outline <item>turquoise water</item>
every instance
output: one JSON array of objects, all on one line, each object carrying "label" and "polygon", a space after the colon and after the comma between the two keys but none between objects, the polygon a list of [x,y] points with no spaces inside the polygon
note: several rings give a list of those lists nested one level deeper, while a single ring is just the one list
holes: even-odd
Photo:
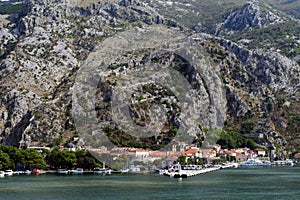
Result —
[{"label": "turquoise water", "polygon": [[22,175],[0,178],[0,200],[13,199],[23,200],[42,199],[49,199],[53,200],[68,199],[76,200],[83,199],[92,199],[109,200],[118,199],[122,200],[161,199],[167,200],[180,199],[254,199],[285,199],[300,199],[300,167],[270,167],[266,168],[249,168],[227,169],[180,180],[154,174],[149,174],[145,175],[141,174],[128,174],[124,175],[120,174],[116,174],[104,176],[100,175],[50,175],[30,176]]}]

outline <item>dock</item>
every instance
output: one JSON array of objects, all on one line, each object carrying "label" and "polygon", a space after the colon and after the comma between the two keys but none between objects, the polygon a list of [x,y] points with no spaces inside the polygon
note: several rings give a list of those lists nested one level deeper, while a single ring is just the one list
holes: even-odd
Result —
[{"label": "dock", "polygon": [[197,167],[196,167],[192,169],[188,169],[180,166],[181,165],[176,165],[175,171],[174,169],[164,170],[160,171],[160,174],[173,178],[186,178],[194,176],[211,172],[216,171],[222,168],[220,166],[216,167],[214,166],[205,168]]}]

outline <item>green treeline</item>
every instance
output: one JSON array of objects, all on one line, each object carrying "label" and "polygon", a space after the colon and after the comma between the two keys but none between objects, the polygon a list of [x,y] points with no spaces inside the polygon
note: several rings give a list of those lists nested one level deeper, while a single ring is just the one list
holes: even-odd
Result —
[{"label": "green treeline", "polygon": [[223,131],[221,132],[219,140],[216,142],[221,145],[222,149],[233,149],[238,148],[247,147],[253,150],[254,149],[258,147],[258,146],[254,141],[253,139],[242,136],[240,133],[230,130],[232,131]]},{"label": "green treeline", "polygon": [[35,168],[40,169],[53,169],[64,168],[73,169],[78,167],[86,169],[92,169],[96,167],[102,167],[101,163],[97,160],[86,150],[70,151],[55,149],[51,151],[47,150],[43,150],[41,153],[38,151],[33,149],[29,149],[21,150],[15,147],[9,146],[0,146],[0,170],[12,169],[13,170],[18,170],[18,167],[22,167],[24,169],[31,169]]}]

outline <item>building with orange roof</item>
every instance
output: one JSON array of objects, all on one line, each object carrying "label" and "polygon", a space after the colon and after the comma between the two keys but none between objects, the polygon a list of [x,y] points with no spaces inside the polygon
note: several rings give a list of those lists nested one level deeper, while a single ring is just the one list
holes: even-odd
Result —
[{"label": "building with orange roof", "polygon": [[135,151],[135,156],[140,159],[144,159],[148,158],[149,154],[149,151],[145,149],[140,148],[136,148]]},{"label": "building with orange roof", "polygon": [[158,157],[156,158],[166,157],[167,155],[167,153],[166,152],[158,151],[150,151],[149,153],[149,157]]},{"label": "building with orange roof", "polygon": [[294,159],[300,161],[300,152],[295,154],[294,155]]},{"label": "building with orange roof", "polygon": [[247,160],[248,158],[248,156],[242,153],[237,153],[236,156],[236,161],[238,162],[242,162]]},{"label": "building with orange roof", "polygon": [[266,154],[266,151],[264,149],[260,148],[256,148],[255,151],[256,152],[258,156],[263,156],[263,158]]},{"label": "building with orange roof", "polygon": [[216,157],[216,154],[217,156],[216,150],[210,149],[202,149],[200,150],[201,152],[201,158],[211,158]]},{"label": "building with orange roof", "polygon": [[182,153],[182,156],[191,157],[201,157],[201,155],[199,149],[196,147],[190,147],[190,148]]},{"label": "building with orange roof", "polygon": [[219,153],[221,149],[221,145],[217,144],[216,144],[212,147],[217,151],[215,152]]}]

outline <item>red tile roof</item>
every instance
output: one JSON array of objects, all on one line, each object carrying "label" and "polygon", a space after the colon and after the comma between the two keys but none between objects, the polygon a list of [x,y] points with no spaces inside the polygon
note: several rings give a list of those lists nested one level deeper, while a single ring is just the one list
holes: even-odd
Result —
[{"label": "red tile roof", "polygon": [[300,153],[296,153],[294,156],[294,158],[299,159],[300,157]]},{"label": "red tile roof", "polygon": [[156,151],[151,151],[153,152],[149,152],[149,157],[165,157],[167,155],[166,152]]}]

